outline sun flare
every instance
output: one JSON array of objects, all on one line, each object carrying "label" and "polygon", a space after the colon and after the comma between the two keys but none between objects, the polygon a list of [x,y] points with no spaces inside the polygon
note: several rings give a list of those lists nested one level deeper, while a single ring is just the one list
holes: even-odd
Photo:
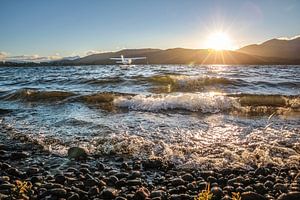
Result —
[{"label": "sun flare", "polygon": [[230,50],[234,49],[234,47],[231,39],[226,33],[222,32],[218,32],[210,34],[207,40],[207,47],[211,49],[218,50]]}]

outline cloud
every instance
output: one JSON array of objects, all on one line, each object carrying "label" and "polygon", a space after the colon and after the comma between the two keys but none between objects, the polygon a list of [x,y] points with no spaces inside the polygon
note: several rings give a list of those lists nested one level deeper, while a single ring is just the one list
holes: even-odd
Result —
[{"label": "cloud", "polygon": [[58,55],[48,56],[40,56],[36,54],[34,55],[24,55],[12,56],[8,57],[5,59],[6,61],[17,62],[37,62],[37,63],[41,62],[45,62],[55,60],[61,59],[62,57]]},{"label": "cloud", "polygon": [[0,60],[11,62],[23,63],[26,62],[33,62],[37,63],[44,62],[56,61],[63,60],[73,60],[78,59],[81,57],[77,55],[73,55],[64,57],[57,53],[55,55],[45,56],[41,56],[37,54],[31,55],[24,55],[8,56],[8,54],[4,52],[0,52]]},{"label": "cloud", "polygon": [[4,52],[0,52],[0,61],[5,60],[7,58],[8,54],[9,53]]},{"label": "cloud", "polygon": [[300,35],[295,35],[297,36],[289,37],[280,37],[276,39],[283,40],[292,40],[300,37]]},{"label": "cloud", "polygon": [[45,56],[41,56],[37,54],[31,55],[26,55],[28,54],[22,55],[14,55],[12,56],[8,53],[0,51],[0,61],[14,62],[18,63],[33,62],[38,63],[43,62],[47,62],[63,60],[75,60],[80,58],[83,56],[91,55],[101,53],[103,53],[103,51],[93,50],[89,50],[89,51],[82,53],[84,54],[79,54],[73,53],[67,56],[63,56],[58,53],[56,53],[53,55]]},{"label": "cloud", "polygon": [[103,51],[97,50],[89,50],[84,54],[88,56],[91,55],[96,54],[103,53]]}]

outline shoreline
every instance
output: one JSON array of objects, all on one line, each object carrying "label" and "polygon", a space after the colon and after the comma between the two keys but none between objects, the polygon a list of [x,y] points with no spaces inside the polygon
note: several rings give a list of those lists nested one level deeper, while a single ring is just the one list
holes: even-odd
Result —
[{"label": "shoreline", "polygon": [[[102,156],[88,155],[83,159],[79,160],[71,159],[65,156],[56,155],[43,149],[41,145],[26,141],[26,137],[10,138],[9,133],[10,130],[2,127],[0,135],[0,199],[41,199],[67,199],[71,200],[82,199],[114,199],[119,200],[130,199],[134,200],[147,199],[161,200],[166,199],[178,200],[183,199],[194,199],[201,191],[207,189],[208,182],[214,199],[231,199],[233,192],[238,192],[243,200],[277,199],[281,200],[300,199],[300,172],[298,167],[281,167],[270,165],[249,170],[238,168],[229,168],[209,170],[201,169],[180,169],[173,164],[165,162],[159,159],[147,160],[137,159],[119,156]],[[20,189],[22,185],[28,184],[25,192]]]}]

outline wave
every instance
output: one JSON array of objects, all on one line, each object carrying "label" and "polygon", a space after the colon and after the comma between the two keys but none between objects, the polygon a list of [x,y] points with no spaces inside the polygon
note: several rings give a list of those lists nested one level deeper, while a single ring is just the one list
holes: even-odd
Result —
[{"label": "wave", "polygon": [[195,112],[209,113],[228,112],[233,112],[251,114],[268,114],[276,112],[279,114],[283,114],[289,112],[300,112],[300,96],[265,95],[256,95],[244,94],[230,95],[215,93],[178,93],[176,94],[145,95],[138,95],[129,97],[123,96],[115,98],[113,102],[115,106],[132,110],[151,111],[156,112],[164,110],[183,110]]},{"label": "wave", "polygon": [[124,81],[125,80],[119,77],[110,77],[110,78],[94,79],[80,79],[78,82],[83,84],[94,85],[112,84],[120,83]]},{"label": "wave", "polygon": [[179,109],[191,111],[200,111],[204,113],[215,113],[226,110],[232,108],[234,103],[233,99],[225,96],[219,95],[213,95],[210,93],[203,93],[199,94],[189,93],[179,93],[181,94],[153,95],[138,95],[131,97],[120,97],[116,98],[113,102],[117,107],[126,108],[133,110],[151,111],[170,110]]},{"label": "wave", "polygon": [[145,111],[153,112],[177,110],[183,110],[193,112],[209,113],[230,112],[261,114],[267,114],[275,112],[279,113],[288,112],[300,112],[300,96],[271,95],[263,94],[229,94],[209,92],[205,93],[183,93],[157,94],[151,94],[147,95],[139,94],[138,95],[125,93],[111,92],[104,92],[92,94],[82,95],[70,92],[60,91],[41,91],[33,89],[22,89],[14,92],[6,92],[1,95],[0,99],[8,101],[16,101],[16,100],[32,102],[57,102],[61,103],[76,102],[81,102],[90,105],[96,105],[100,108],[107,110],[123,109]]},{"label": "wave", "polygon": [[18,90],[5,95],[1,97],[1,99],[6,100],[12,101],[16,100],[29,101],[36,102],[43,101],[41,102],[48,101],[56,101],[63,100],[70,97],[74,96],[75,94],[71,92],[59,91],[42,91],[34,89],[20,89],[22,90]]},{"label": "wave", "polygon": [[0,108],[0,115],[4,115],[12,112],[14,111],[11,109],[4,109]]},{"label": "wave", "polygon": [[[158,158],[171,162],[179,166],[188,168],[201,167],[205,169],[212,169],[226,167],[242,167],[251,168],[254,166],[265,166],[269,164],[273,164],[277,166],[298,166],[300,160],[299,139],[297,130],[281,129],[276,129],[271,127],[263,128],[255,128],[243,138],[238,136],[244,131],[232,124],[223,124],[221,129],[217,126],[212,126],[207,130],[186,131],[178,129],[174,129],[160,137],[150,137],[153,133],[146,132],[139,135],[133,135],[125,132],[117,133],[111,133],[107,135],[98,136],[90,138],[80,138],[74,137],[67,140],[49,135],[38,133],[25,134],[13,128],[6,129],[5,123],[0,126],[0,130],[4,128],[6,134],[15,139],[19,139],[22,141],[39,145],[43,148],[60,155],[66,155],[67,151],[70,146],[80,146],[84,148],[91,154],[104,156],[119,155],[129,157],[145,159]],[[152,130],[159,135],[160,129]],[[289,137],[283,138],[279,138],[283,135],[288,135]]]},{"label": "wave", "polygon": [[238,97],[239,99],[239,103],[243,106],[260,106],[279,107],[283,107],[300,108],[300,96],[296,95],[295,96],[279,95],[273,94],[275,95],[261,94],[236,94],[232,95],[227,95],[233,97]]},{"label": "wave", "polygon": [[193,90],[201,88],[206,86],[221,85],[241,85],[245,83],[242,80],[238,79],[232,79],[221,77],[198,76],[177,75],[160,75],[156,76],[153,76],[148,78],[148,82],[149,81],[156,84],[163,85],[168,85],[174,90],[180,90],[178,89],[185,90]]}]

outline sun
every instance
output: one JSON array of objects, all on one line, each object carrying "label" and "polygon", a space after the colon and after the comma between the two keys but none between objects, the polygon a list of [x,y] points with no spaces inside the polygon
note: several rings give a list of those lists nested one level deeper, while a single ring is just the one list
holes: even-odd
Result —
[{"label": "sun", "polygon": [[207,39],[206,46],[211,49],[218,50],[233,50],[234,48],[231,38],[225,33],[223,32],[214,32],[216,33],[212,33]]}]

